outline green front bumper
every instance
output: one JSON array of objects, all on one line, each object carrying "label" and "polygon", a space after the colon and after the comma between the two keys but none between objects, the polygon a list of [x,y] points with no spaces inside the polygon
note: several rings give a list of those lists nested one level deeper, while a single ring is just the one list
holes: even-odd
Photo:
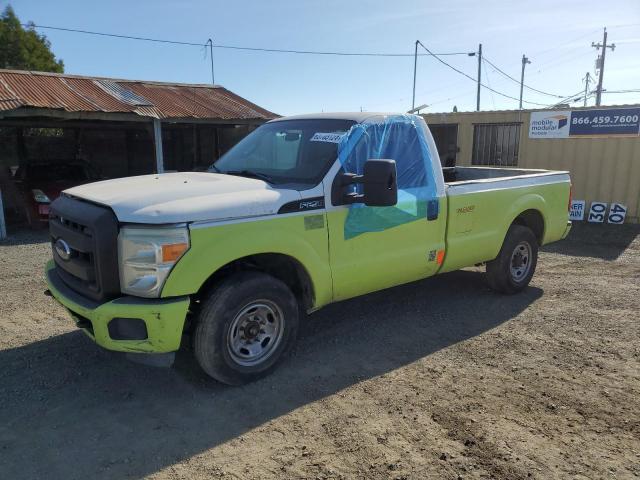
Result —
[{"label": "green front bumper", "polygon": [[[128,296],[124,296],[102,304],[86,299],[69,288],[62,282],[55,269],[53,260],[46,265],[45,274],[48,287],[54,298],[69,310],[77,325],[100,346],[113,351],[144,353],[164,353],[178,350],[190,301],[188,296],[165,299],[145,299]],[[140,319],[145,322],[148,337],[143,340],[117,340],[110,337],[108,325],[115,318]]]}]

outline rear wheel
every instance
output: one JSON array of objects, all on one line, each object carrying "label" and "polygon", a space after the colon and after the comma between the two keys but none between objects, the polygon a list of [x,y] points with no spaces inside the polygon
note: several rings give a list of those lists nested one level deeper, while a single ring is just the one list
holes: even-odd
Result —
[{"label": "rear wheel", "polygon": [[283,282],[269,275],[258,272],[244,272],[231,276],[211,291],[204,301],[198,316],[194,339],[194,349],[197,360],[205,372],[217,380],[232,385],[248,383],[269,374],[295,341],[297,335],[299,320],[299,314],[297,302],[293,294]]},{"label": "rear wheel", "polygon": [[512,225],[509,229],[499,254],[497,258],[487,263],[486,272],[489,285],[494,290],[502,293],[511,294],[521,291],[529,284],[536,268],[538,252],[538,242],[532,231],[527,227],[519,225]]}]

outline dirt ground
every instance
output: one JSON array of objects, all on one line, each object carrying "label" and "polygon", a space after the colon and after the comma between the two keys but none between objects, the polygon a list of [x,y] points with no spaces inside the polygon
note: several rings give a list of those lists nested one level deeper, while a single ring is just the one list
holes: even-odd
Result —
[{"label": "dirt ground", "polygon": [[101,350],[76,329],[61,307],[43,294],[42,266],[50,253],[45,234],[22,234],[0,244],[0,479],[240,478],[381,479],[415,479],[636,478],[640,476],[640,234],[639,226],[577,225],[568,240],[544,248],[531,287],[517,296],[500,296],[489,291],[479,268],[452,273],[331,306],[309,317],[296,349],[275,374],[255,384],[235,388],[217,384],[202,373],[186,351],[180,353],[172,370],[132,364],[120,355]]}]

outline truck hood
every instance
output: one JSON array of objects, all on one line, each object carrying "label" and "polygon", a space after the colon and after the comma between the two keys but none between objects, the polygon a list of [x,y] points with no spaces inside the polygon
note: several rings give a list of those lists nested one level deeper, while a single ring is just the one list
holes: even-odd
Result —
[{"label": "truck hood", "polygon": [[274,188],[262,180],[222,174],[199,172],[182,172],[129,177],[98,182],[75,187],[64,191],[67,195],[110,207],[120,222],[157,224],[176,223],[199,221],[217,221],[274,214],[286,203],[300,199],[300,193],[295,190]]}]

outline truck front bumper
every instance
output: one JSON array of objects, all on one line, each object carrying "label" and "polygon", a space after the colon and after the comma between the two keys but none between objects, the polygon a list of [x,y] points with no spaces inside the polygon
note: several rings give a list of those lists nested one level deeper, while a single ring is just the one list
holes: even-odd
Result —
[{"label": "truck front bumper", "polygon": [[124,296],[105,303],[99,303],[89,300],[67,287],[57,274],[54,262],[50,260],[45,269],[46,281],[52,296],[68,310],[78,326],[99,345],[109,350],[136,353],[163,353],[177,351],[179,347],[190,302],[188,296],[165,299],[146,299],[128,296]]}]

